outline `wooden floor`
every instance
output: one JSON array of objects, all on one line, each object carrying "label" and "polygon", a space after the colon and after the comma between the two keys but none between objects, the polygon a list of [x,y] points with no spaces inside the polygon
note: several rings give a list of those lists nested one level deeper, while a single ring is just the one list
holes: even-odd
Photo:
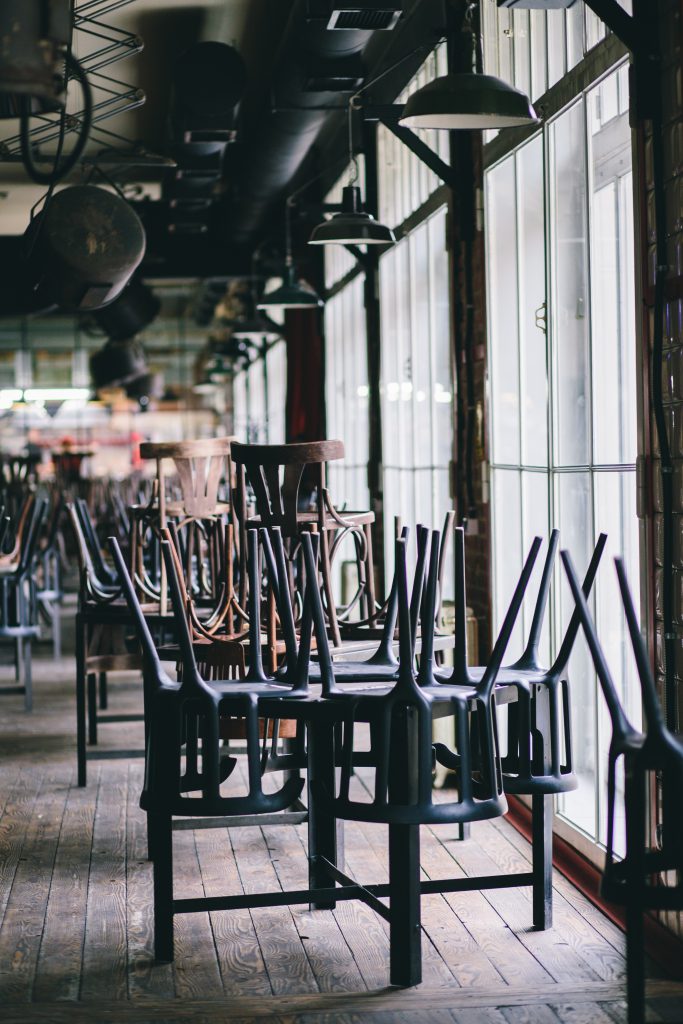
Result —
[{"label": "wooden floor", "polygon": [[[91,761],[89,786],[81,791],[75,785],[74,669],[71,657],[54,664],[43,647],[35,661],[35,711],[25,715],[19,696],[0,695],[0,1019],[6,1024],[34,1022],[202,1022],[267,1020],[273,1022],[428,1022],[432,1024],[522,1024],[606,1024],[625,1020],[623,935],[561,877],[556,878],[554,929],[543,934],[531,930],[530,892],[513,889],[423,898],[424,984],[407,992],[389,988],[387,926],[363,905],[347,902],[332,911],[281,908],[177,917],[175,965],[155,965],[151,955],[151,868],[146,859],[145,821],[137,805],[143,768],[140,759]],[[305,826],[176,832],[174,840],[178,897],[303,886],[306,882]],[[423,864],[425,877],[528,869],[529,844],[504,820],[474,826],[471,840],[459,843],[451,826],[423,832]],[[346,835],[347,870],[365,882],[387,880],[385,835],[381,827],[348,824]],[[683,987],[662,978],[650,981],[648,1021],[683,1020]],[[140,723],[102,727],[101,749],[142,746]],[[110,710],[128,712],[138,708],[139,684],[131,674],[112,683]],[[0,685],[11,680],[10,667],[0,667]]]}]

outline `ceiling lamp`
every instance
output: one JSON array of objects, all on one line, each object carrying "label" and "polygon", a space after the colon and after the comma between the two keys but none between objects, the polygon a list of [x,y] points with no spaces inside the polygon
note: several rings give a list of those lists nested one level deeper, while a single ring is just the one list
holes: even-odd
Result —
[{"label": "ceiling lamp", "polygon": [[314,309],[324,307],[324,302],[311,286],[303,280],[297,280],[292,253],[291,230],[291,210],[295,197],[291,195],[287,198],[285,212],[285,272],[282,284],[271,291],[263,295],[256,306],[256,310],[267,310],[271,308],[292,309]]},{"label": "ceiling lamp", "polygon": [[262,296],[257,306],[258,310],[266,310],[272,307],[278,307],[288,309],[307,309],[324,307],[323,301],[309,284],[302,280],[297,281],[294,266],[291,262],[286,265],[284,282],[274,290]]},{"label": "ceiling lamp", "polygon": [[308,243],[318,245],[334,244],[357,245],[391,245],[395,243],[393,231],[388,227],[378,222],[368,213],[363,210],[360,188],[356,184],[358,177],[358,165],[354,149],[353,132],[353,120],[354,102],[358,94],[349,101],[347,109],[348,147],[352,173],[350,181],[342,190],[341,210],[329,220],[325,220],[314,229]]},{"label": "ceiling lamp", "polygon": [[282,328],[263,312],[257,309],[256,315],[252,316],[239,317],[229,322],[232,337],[259,341],[263,340],[272,341],[282,337]]},{"label": "ceiling lamp", "polygon": [[456,129],[485,130],[537,124],[539,120],[527,95],[497,77],[483,74],[483,59],[479,26],[479,6],[471,3],[465,16],[465,27],[470,29],[472,63],[470,71],[449,73],[428,83],[409,96],[399,120],[400,125],[412,129],[434,129],[447,130]]},{"label": "ceiling lamp", "polygon": [[412,129],[493,129],[536,124],[539,120],[527,96],[522,92],[493,76],[471,72],[467,73],[451,73],[433,80],[410,96],[399,119],[399,124]]},{"label": "ceiling lamp", "polygon": [[325,220],[314,229],[308,243],[318,245],[333,244],[347,244],[390,245],[395,243],[394,233],[390,228],[378,222],[369,214],[363,211],[360,190],[358,186],[352,184],[344,187],[342,194],[341,211],[334,214],[330,220]]}]

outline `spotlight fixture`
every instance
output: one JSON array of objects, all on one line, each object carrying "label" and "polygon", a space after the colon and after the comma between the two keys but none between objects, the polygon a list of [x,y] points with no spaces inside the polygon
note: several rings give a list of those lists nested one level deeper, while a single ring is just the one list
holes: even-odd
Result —
[{"label": "spotlight fixture", "polygon": [[378,222],[368,213],[363,210],[360,188],[356,184],[358,177],[358,166],[353,141],[353,124],[352,119],[355,97],[351,97],[347,110],[348,138],[349,159],[353,169],[350,181],[342,190],[341,210],[315,227],[309,240],[309,244],[318,245],[334,244],[359,245],[391,245],[396,242],[392,229]]},{"label": "spotlight fixture", "polygon": [[317,245],[334,244],[347,244],[390,245],[395,243],[395,236],[390,228],[378,222],[362,208],[361,194],[358,186],[352,184],[344,187],[342,194],[341,211],[334,214],[330,220],[325,220],[315,227],[309,240],[309,244]]},{"label": "spotlight fixture", "polygon": [[483,74],[483,60],[478,19],[480,10],[473,3],[466,14],[466,22],[470,27],[472,48],[472,69],[468,72],[449,73],[428,83],[410,96],[399,119],[400,125],[413,129],[438,129],[442,130],[461,129],[494,129],[537,124],[539,120],[526,94],[496,77]]}]

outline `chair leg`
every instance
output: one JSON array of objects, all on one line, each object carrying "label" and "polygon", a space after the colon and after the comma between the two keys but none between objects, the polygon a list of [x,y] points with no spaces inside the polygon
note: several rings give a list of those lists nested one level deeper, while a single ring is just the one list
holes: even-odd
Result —
[{"label": "chair leg", "polygon": [[[406,987],[416,985],[422,982],[420,882],[420,840],[419,825],[390,825],[388,849],[389,863],[390,905],[390,984]],[[414,763],[410,757],[391,757],[390,762],[389,798],[391,802],[408,803],[415,799],[416,774],[414,770]],[[414,744],[416,723],[409,710],[405,709],[399,713],[395,713],[392,725],[392,751],[416,749]]]},{"label": "chair leg", "polygon": [[108,706],[107,674],[104,672],[100,672],[98,676],[99,708],[102,710],[106,710]]},{"label": "chair leg", "polygon": [[97,704],[96,681],[97,678],[95,673],[88,673],[87,678],[87,693],[88,715],[88,743],[92,745],[97,745]]},{"label": "chair leg", "polygon": [[327,531],[322,530],[320,536],[320,562],[323,587],[325,594],[331,637],[334,646],[341,646],[341,636],[336,613],[336,606],[334,601],[329,554],[329,544]]},{"label": "chair leg", "polygon": [[155,960],[162,962],[172,962],[174,957],[173,926],[173,870],[172,847],[172,828],[170,815],[150,812],[148,818],[150,844],[154,852],[153,871],[154,893],[154,942]]},{"label": "chair leg", "polygon": [[32,647],[30,637],[23,642],[23,659],[24,663],[23,668],[24,698],[25,710],[28,712],[32,711],[33,702],[32,685]]},{"label": "chair leg", "polygon": [[55,603],[53,610],[52,621],[53,654],[53,658],[58,661],[61,657],[62,648],[61,639],[61,618],[59,604]]},{"label": "chair leg", "polygon": [[546,930],[552,926],[552,833],[553,799],[552,795],[532,795],[532,851],[533,891],[532,895],[533,907],[533,927],[539,930]]},{"label": "chair leg", "polygon": [[17,638],[14,645],[14,656],[15,678],[16,682],[20,684],[22,683],[23,651],[23,642],[21,638]]}]

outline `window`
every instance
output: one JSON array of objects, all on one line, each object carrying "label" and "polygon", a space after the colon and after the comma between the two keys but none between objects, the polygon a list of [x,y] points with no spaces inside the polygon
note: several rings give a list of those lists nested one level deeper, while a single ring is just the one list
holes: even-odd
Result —
[{"label": "window", "polygon": [[442,208],[382,256],[380,261],[381,341],[381,398],[382,402],[386,564],[393,566],[393,539],[392,518],[400,513],[405,523],[440,527],[446,512],[450,507],[449,480],[453,427],[453,402],[450,354],[448,260],[446,245],[446,209]]},{"label": "window", "polygon": [[335,502],[344,502],[349,509],[367,509],[369,505],[367,477],[369,426],[369,396],[362,276],[356,276],[344,289],[328,300],[325,310],[326,363],[326,409],[328,438],[342,440],[345,445],[345,457],[343,461],[330,463],[328,470],[330,492]]},{"label": "window", "polygon": [[286,425],[286,344],[283,340],[275,343],[263,354],[259,355],[248,367],[236,374],[233,380],[233,431],[238,438],[249,443],[276,444],[285,442]]},{"label": "window", "polygon": [[[638,527],[635,507],[636,409],[633,240],[631,158],[624,71],[620,66],[548,122],[543,131],[488,170],[485,180],[491,436],[494,619],[500,623],[531,536],[557,526],[580,571],[586,567],[599,531],[610,535],[593,596],[598,631],[632,721],[640,720],[639,689],[632,669],[612,562],[613,554],[623,553],[633,588],[638,586]],[[574,752],[581,788],[560,798],[559,814],[594,841],[603,842],[606,747],[611,733],[582,635],[571,659]],[[544,638],[546,659],[556,651],[574,606],[567,585],[562,581]],[[514,659],[529,625],[533,598],[528,599],[509,654]]]}]

